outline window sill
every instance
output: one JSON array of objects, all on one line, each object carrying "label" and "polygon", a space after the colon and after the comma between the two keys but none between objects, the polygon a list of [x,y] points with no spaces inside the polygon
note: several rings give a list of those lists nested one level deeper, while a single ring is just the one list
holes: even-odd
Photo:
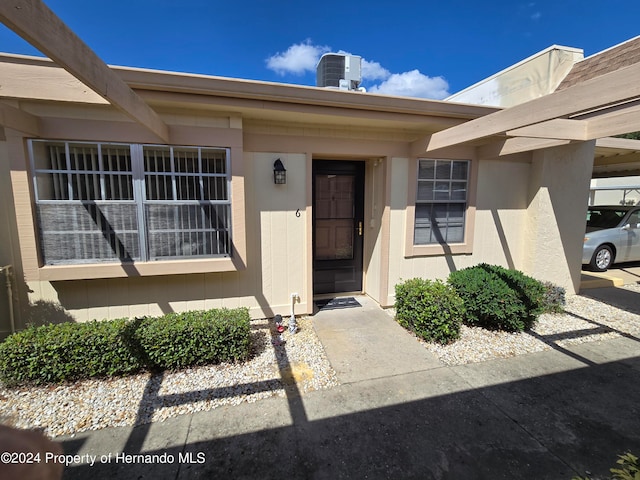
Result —
[{"label": "window sill", "polygon": [[472,246],[467,243],[459,243],[457,244],[444,244],[422,245],[408,245],[405,253],[405,257],[410,258],[410,257],[429,256],[455,255],[472,254]]},{"label": "window sill", "polygon": [[196,274],[237,271],[246,268],[240,263],[231,258],[218,258],[214,259],[198,259],[125,263],[87,264],[44,266],[39,268],[39,280],[46,281],[85,280],[93,279],[116,278],[139,277],[169,275]]}]

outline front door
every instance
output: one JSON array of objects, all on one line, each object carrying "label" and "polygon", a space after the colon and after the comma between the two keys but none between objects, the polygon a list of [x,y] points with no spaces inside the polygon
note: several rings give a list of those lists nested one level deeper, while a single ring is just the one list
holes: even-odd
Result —
[{"label": "front door", "polygon": [[313,162],[313,270],[314,294],[349,292],[362,291],[364,196],[364,162],[348,161],[332,161],[318,160]]}]

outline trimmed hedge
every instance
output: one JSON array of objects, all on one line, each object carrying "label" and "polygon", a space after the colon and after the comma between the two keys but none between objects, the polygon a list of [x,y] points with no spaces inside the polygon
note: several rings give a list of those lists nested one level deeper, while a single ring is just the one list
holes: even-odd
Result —
[{"label": "trimmed hedge", "polygon": [[516,270],[509,270],[499,266],[483,264],[452,272],[449,277],[448,282],[463,300],[466,310],[465,323],[471,326],[480,326],[488,329],[512,331],[521,331],[532,326],[540,313],[544,310],[544,302],[545,288],[541,282]]},{"label": "trimmed hedge", "polygon": [[37,384],[58,382],[93,377],[100,377],[130,374],[146,369],[174,368],[211,363],[242,360],[248,358],[250,343],[250,317],[246,307],[232,310],[225,309],[171,314],[156,318],[122,319],[74,323],[52,324],[37,327],[33,326],[7,337],[0,347],[0,379],[7,387],[29,382]]},{"label": "trimmed hedge", "polygon": [[244,360],[248,355],[250,343],[250,329],[248,308],[232,310],[211,310],[203,312],[172,313],[156,319],[144,318],[135,330],[135,337],[145,355],[150,367],[167,369],[221,362]]},{"label": "trimmed hedge", "polygon": [[427,341],[433,341],[443,344],[449,343],[459,338],[461,325],[465,312],[463,301],[451,287],[438,280],[432,281],[419,278],[413,278],[395,286],[396,299],[395,303],[396,313],[396,318],[399,324],[415,333]]}]

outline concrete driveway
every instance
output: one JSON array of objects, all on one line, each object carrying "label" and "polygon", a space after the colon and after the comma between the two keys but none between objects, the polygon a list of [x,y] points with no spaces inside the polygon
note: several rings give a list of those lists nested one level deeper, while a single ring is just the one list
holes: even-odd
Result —
[{"label": "concrete driveway", "polygon": [[605,272],[601,272],[582,271],[581,290],[606,287],[613,287],[640,283],[640,262],[628,262],[624,263],[616,264],[611,268]]}]

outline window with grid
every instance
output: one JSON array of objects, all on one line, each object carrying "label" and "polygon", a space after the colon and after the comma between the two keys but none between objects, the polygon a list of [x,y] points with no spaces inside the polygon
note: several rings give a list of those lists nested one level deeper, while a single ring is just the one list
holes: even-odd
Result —
[{"label": "window with grid", "polygon": [[459,243],[464,241],[465,218],[467,202],[469,167],[469,160],[460,160],[420,159],[418,163],[418,181],[415,207],[414,244],[419,245]]},{"label": "window with grid", "polygon": [[84,263],[226,256],[230,254],[231,236],[228,150],[217,148],[158,146],[120,144],[38,141],[29,142],[31,156],[42,259],[47,264]]}]

